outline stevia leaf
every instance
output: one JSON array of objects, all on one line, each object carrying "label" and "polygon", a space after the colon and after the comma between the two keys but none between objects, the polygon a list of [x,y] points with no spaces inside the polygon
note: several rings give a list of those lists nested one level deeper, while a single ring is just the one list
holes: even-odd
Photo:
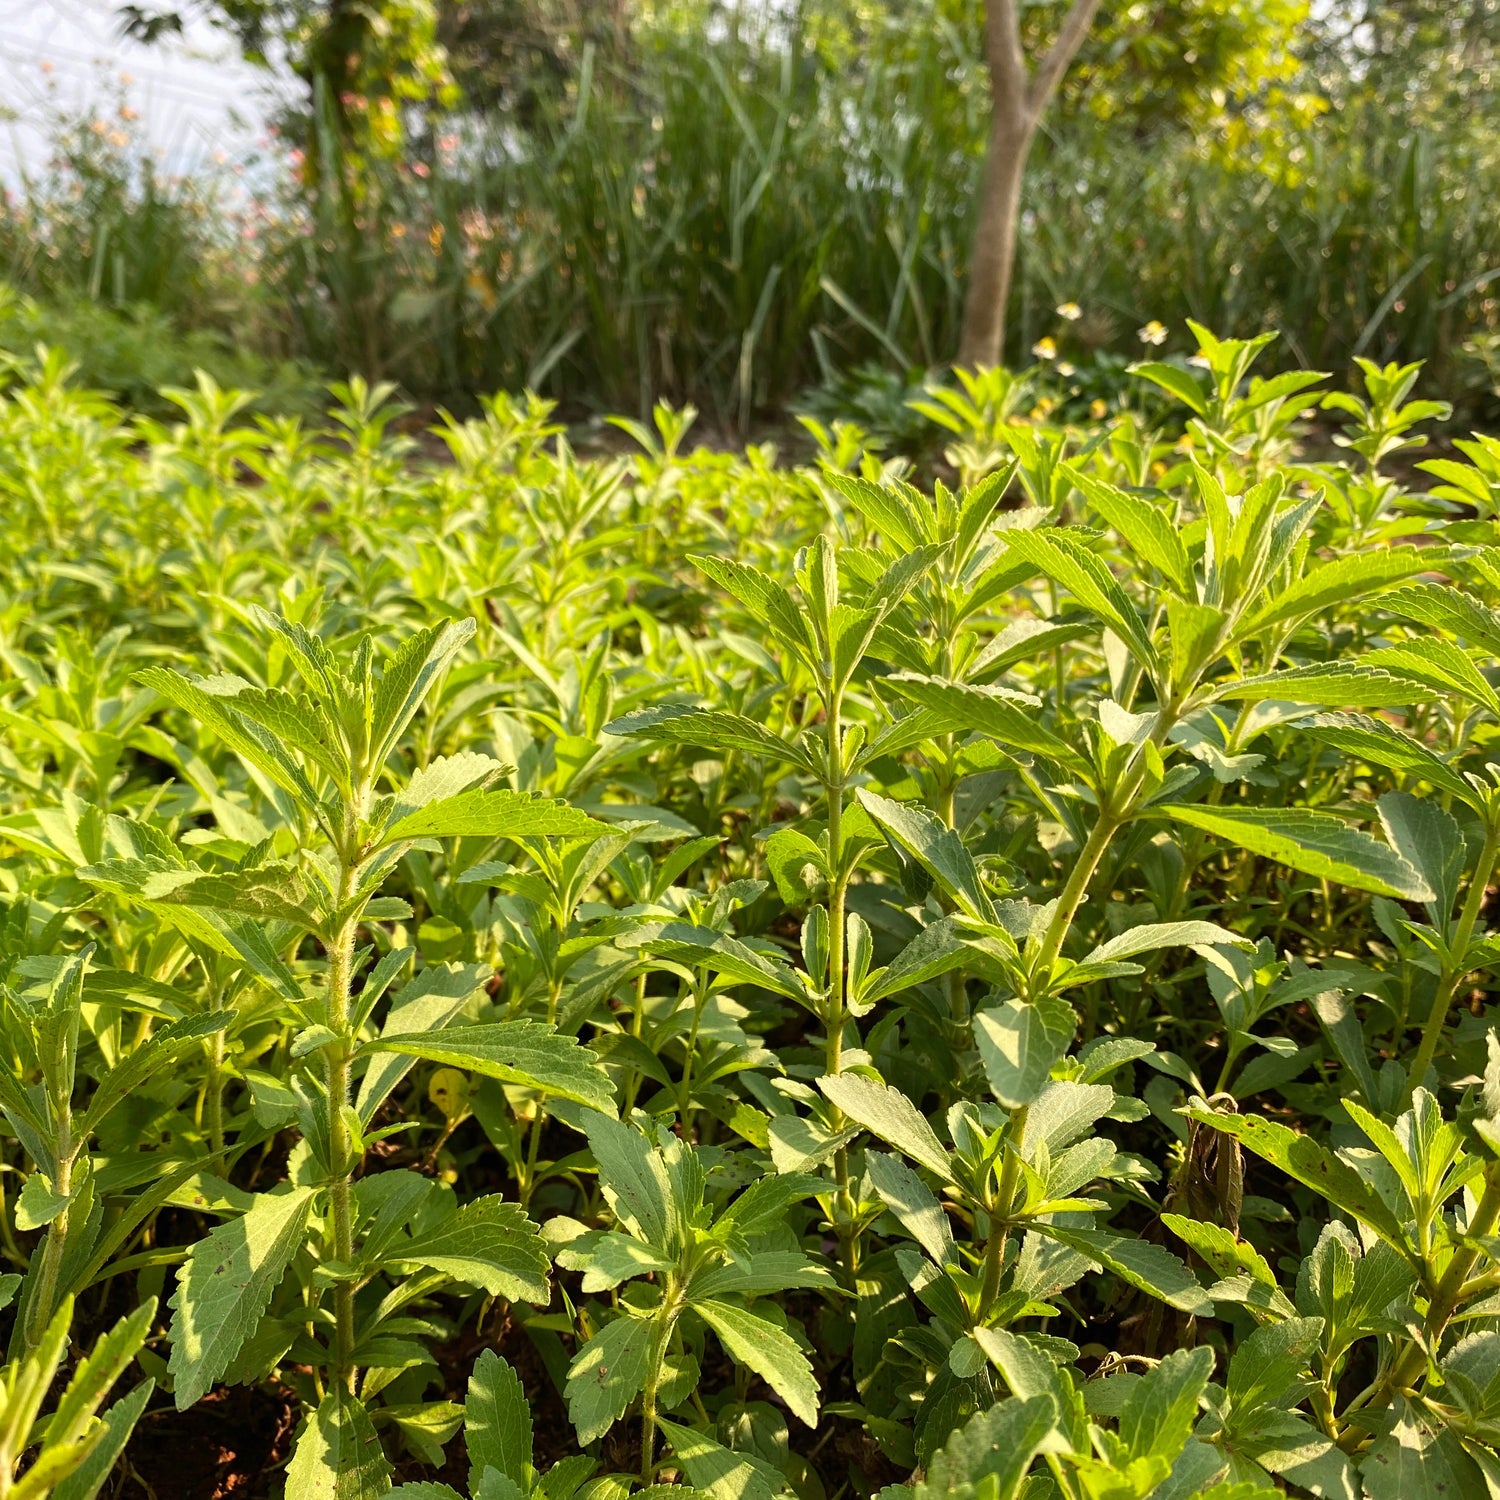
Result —
[{"label": "stevia leaf", "polygon": [[1191,1105],[1183,1111],[1191,1119],[1237,1138],[1241,1145],[1319,1193],[1324,1199],[1361,1221],[1398,1250],[1406,1249],[1401,1225],[1376,1192],[1354,1169],[1314,1140],[1278,1123],[1255,1115],[1226,1114],[1198,1105]]},{"label": "stevia leaf", "polygon": [[793,970],[787,965],[750,947],[730,934],[684,922],[672,922],[658,926],[648,926],[620,943],[692,966],[705,966],[732,981],[763,988],[805,1004],[806,992]]},{"label": "stevia leaf", "polygon": [[1071,769],[1087,769],[1089,763],[1068,743],[1041,723],[1038,702],[1030,696],[1002,688],[949,681],[903,672],[884,679],[887,685],[928,711],[935,721],[933,732],[975,731],[1009,748],[1039,755]]},{"label": "stevia leaf", "polygon": [[1386,721],[1362,715],[1329,713],[1314,716],[1297,724],[1299,730],[1310,737],[1339,749],[1346,755],[1391,770],[1415,776],[1471,805],[1476,793],[1460,773],[1423,744]]},{"label": "stevia leaf", "polygon": [[636,1127],[606,1115],[591,1114],[586,1118],[585,1127],[605,1197],[619,1222],[645,1243],[664,1253],[674,1249],[674,1227],[678,1219],[672,1200],[672,1185],[661,1155]]},{"label": "stevia leaf", "polygon": [[371,766],[383,767],[439,673],[474,635],[477,627],[473,619],[443,621],[406,637],[386,664],[375,692],[371,714]]},{"label": "stevia leaf", "polygon": [[518,1204],[507,1202],[495,1195],[487,1195],[466,1204],[442,1224],[403,1243],[397,1241],[386,1255],[389,1262],[411,1262],[433,1269],[507,1300],[544,1304],[549,1300],[548,1261],[537,1227]]},{"label": "stevia leaf", "polygon": [[543,1023],[523,1019],[452,1027],[430,1034],[400,1034],[376,1038],[365,1045],[365,1052],[392,1052],[445,1064],[506,1082],[528,1086],[612,1114],[614,1107],[614,1086],[591,1050]]},{"label": "stevia leaf", "polygon": [[1267,1403],[1286,1406],[1286,1396],[1318,1347],[1323,1328],[1322,1318],[1296,1318],[1260,1326],[1238,1345],[1231,1358],[1225,1386],[1230,1406],[1229,1424],[1242,1431]]},{"label": "stevia leaf", "polygon": [[812,773],[816,769],[805,750],[788,740],[783,739],[756,721],[737,714],[672,703],[667,703],[631,712],[605,724],[605,732],[613,735],[692,745],[719,751],[733,749],[781,763],[792,764]]},{"label": "stevia leaf", "polygon": [[1058,1420],[1057,1404],[1049,1394],[1039,1394],[1028,1399],[1013,1397],[973,1416],[930,1458],[924,1479],[916,1486],[916,1500],[935,1500],[941,1496],[983,1495],[989,1500],[1015,1500],[1038,1452],[1057,1445],[1049,1444]]},{"label": "stevia leaf", "polygon": [[1439,637],[1408,639],[1396,645],[1367,652],[1361,660],[1425,683],[1436,693],[1446,698],[1457,697],[1500,715],[1500,697],[1467,653],[1458,645]]},{"label": "stevia leaf", "polygon": [[1467,862],[1467,847],[1457,821],[1433,799],[1419,798],[1405,792],[1394,791],[1383,794],[1377,801],[1382,825],[1391,845],[1408,860],[1435,894],[1428,908],[1439,929],[1446,923],[1454,908]]},{"label": "stevia leaf", "polygon": [[1156,1455],[1173,1463],[1190,1436],[1197,1417],[1198,1402],[1215,1367],[1214,1351],[1202,1346],[1190,1350],[1180,1349],[1166,1356],[1133,1387],[1124,1399],[1117,1432],[1132,1459]]},{"label": "stevia leaf", "polygon": [[440,756],[415,772],[393,799],[392,816],[404,816],[438,802],[445,801],[469,791],[504,769],[501,762],[486,754],[464,750],[451,755]]},{"label": "stevia leaf", "polygon": [[1494,655],[1500,655],[1500,614],[1484,605],[1470,594],[1446,584],[1418,583],[1393,591],[1382,600],[1382,608],[1403,618],[1446,630]]},{"label": "stevia leaf", "polygon": [[1207,945],[1224,945],[1250,949],[1254,946],[1250,941],[1216,924],[1203,921],[1183,921],[1168,923],[1147,923],[1130,928],[1094,949],[1082,959],[1082,963],[1111,962],[1168,947]]},{"label": "stevia leaf", "polygon": [[1403,900],[1431,901],[1435,894],[1416,869],[1396,851],[1330,813],[1301,808],[1277,809],[1232,808],[1171,804],[1159,808],[1174,820],[1220,836],[1241,847],[1293,868],[1349,887]]},{"label": "stevia leaf", "polygon": [[[382,1029],[382,1039],[440,1032],[491,976],[492,971],[485,965],[431,964],[412,978],[393,996]],[[415,1064],[417,1057],[395,1051],[373,1055],[357,1093],[356,1108],[363,1124],[368,1125],[385,1099]]]},{"label": "stevia leaf", "polygon": [[1436,570],[1446,558],[1446,548],[1399,546],[1347,555],[1316,567],[1266,603],[1253,614],[1240,633],[1251,636],[1268,627],[1298,620],[1347,605],[1420,573]]},{"label": "stevia leaf", "polygon": [[231,1011],[219,1010],[171,1022],[123,1055],[101,1080],[77,1128],[81,1138],[93,1133],[107,1116],[160,1070],[205,1039],[226,1030],[233,1018]]},{"label": "stevia leaf", "polygon": [[[1360,1465],[1365,1500],[1473,1500],[1492,1492],[1483,1480],[1475,1481],[1475,1464],[1456,1436],[1438,1417],[1399,1395],[1392,1404],[1397,1418],[1386,1434],[1376,1440],[1365,1454]],[[1500,1474],[1492,1459],[1486,1467],[1499,1480]],[[1478,1451],[1488,1453],[1476,1443]]]},{"label": "stevia leaf", "polygon": [[1077,539],[1058,530],[1040,531],[1013,529],[1004,533],[1007,548],[1030,564],[1032,568],[1059,583],[1126,643],[1137,660],[1153,674],[1159,671],[1160,664],[1154,647],[1146,634],[1138,612],[1103,560]]},{"label": "stevia leaf", "polygon": [[829,1269],[799,1252],[756,1250],[746,1258],[697,1273],[689,1283],[688,1296],[695,1301],[701,1299],[719,1300],[728,1297],[759,1296],[799,1289],[837,1290],[837,1285]]},{"label": "stevia leaf", "polygon": [[732,1228],[746,1236],[766,1233],[785,1220],[788,1209],[794,1204],[818,1193],[824,1186],[824,1179],[804,1173],[789,1173],[781,1175],[760,1178],[745,1188],[716,1219],[714,1229],[716,1234]]},{"label": "stevia leaf", "polygon": [[1345,708],[1395,707],[1428,702],[1438,695],[1434,688],[1414,677],[1360,662],[1337,662],[1316,664],[1227,681],[1213,686],[1213,701],[1281,701]]},{"label": "stevia leaf", "polygon": [[1212,1315],[1213,1302],[1191,1271],[1180,1259],[1162,1247],[1145,1240],[1129,1238],[1100,1230],[1071,1228],[1038,1221],[1032,1225],[1036,1231],[1088,1257],[1135,1287],[1179,1310],[1200,1315]]},{"label": "stevia leaf", "polygon": [[564,1393],[578,1443],[587,1444],[602,1436],[625,1412],[644,1386],[649,1360],[653,1324],[643,1319],[621,1315],[608,1324],[578,1352],[569,1367]]},{"label": "stevia leaf", "polygon": [[777,1325],[741,1308],[711,1299],[693,1302],[694,1309],[718,1336],[729,1356],[764,1379],[786,1404],[789,1410],[809,1427],[817,1425],[818,1387],[808,1360],[792,1337]]},{"label": "stevia leaf", "polygon": [[179,1275],[177,1289],[169,1304],[175,1309],[170,1331],[172,1350],[169,1363],[177,1409],[184,1410],[201,1399],[224,1372],[265,1313],[276,1286],[303,1241],[314,1190],[303,1186],[256,1195],[248,1212],[217,1226],[194,1245]]},{"label": "stevia leaf", "polygon": [[808,625],[806,615],[783,586],[755,568],[721,557],[690,554],[689,560],[745,606],[758,619],[809,662],[816,661],[816,645]]},{"label": "stevia leaf", "polygon": [[1009,1110],[1033,1103],[1047,1083],[1052,1068],[1063,1057],[1076,1029],[1076,1018],[1071,1006],[1053,999],[1034,1003],[1009,1000],[1000,1007],[976,1013],[973,1022],[974,1036],[985,1071],[997,1100]]},{"label": "stevia leaf", "polygon": [[867,1010],[880,1000],[923,984],[964,964],[969,951],[951,918],[945,917],[931,923],[906,945],[885,968],[873,971],[858,991],[857,1004]]},{"label": "stevia leaf", "polygon": [[770,1464],[751,1454],[726,1448],[701,1432],[658,1417],[656,1424],[671,1445],[674,1459],[680,1462],[693,1486],[716,1500],[771,1500],[786,1489],[785,1480]]},{"label": "stevia leaf", "polygon": [[556,1260],[564,1269],[584,1272],[582,1288],[588,1294],[611,1290],[625,1280],[652,1273],[665,1273],[673,1268],[673,1262],[641,1240],[627,1234],[609,1231],[591,1231],[571,1241],[557,1253]]},{"label": "stevia leaf", "polygon": [[906,552],[932,541],[924,526],[922,513],[904,496],[893,488],[877,485],[862,477],[830,472],[824,475],[828,483],[880,534],[894,541]]},{"label": "stevia leaf", "polygon": [[310,810],[318,805],[318,797],[302,769],[268,730],[234,712],[234,698],[239,691],[252,686],[242,679],[226,675],[192,681],[165,667],[150,667],[136,674],[136,681],[158,693],[165,700],[188,713],[225,743],[233,752],[302,802]]},{"label": "stevia leaf", "polygon": [[378,1500],[389,1493],[391,1470],[364,1402],[337,1386],[324,1396],[314,1412],[309,1415],[286,1470],[285,1500]]},{"label": "stevia leaf", "polygon": [[494,838],[559,837],[571,839],[591,839],[599,836],[604,826],[585,813],[560,800],[507,789],[489,791],[477,789],[439,800],[397,819],[382,835],[382,843],[432,837],[481,837]]},{"label": "stevia leaf", "polygon": [[100,1404],[137,1355],[148,1333],[156,1311],[156,1299],[149,1298],[100,1337],[91,1352],[78,1365],[47,1423],[45,1440],[48,1445],[69,1445],[83,1439],[90,1430]]},{"label": "stevia leaf", "polygon": [[1132,494],[1079,471],[1073,471],[1073,478],[1092,506],[1120,535],[1134,553],[1163,575],[1179,594],[1191,601],[1194,597],[1194,583],[1191,564],[1178,527],[1162,506],[1138,494]]},{"label": "stevia leaf", "polygon": [[976,867],[959,834],[921,807],[893,801],[863,789],[858,792],[859,803],[888,840],[921,865],[966,914],[983,921],[995,922],[995,912]]},{"label": "stevia leaf", "polygon": [[827,1098],[845,1115],[945,1180],[952,1181],[952,1171],[947,1152],[926,1120],[907,1096],[897,1089],[855,1073],[844,1073],[821,1077],[817,1084]]},{"label": "stevia leaf", "polygon": [[155,1380],[147,1379],[103,1413],[101,1419],[103,1431],[80,1466],[51,1489],[51,1500],[94,1500],[112,1473],[155,1389]]},{"label": "stevia leaf", "polygon": [[1175,396],[1199,416],[1207,416],[1207,393],[1197,377],[1189,370],[1163,362],[1150,361],[1131,364],[1128,373],[1148,380]]},{"label": "stevia leaf", "polygon": [[533,1432],[530,1404],[516,1371],[492,1349],[485,1349],[476,1362],[470,1376],[464,1408],[465,1447],[470,1467],[470,1489],[475,1489],[487,1466],[513,1479],[525,1494],[529,1487],[533,1448]]},{"label": "stevia leaf", "polygon": [[939,1267],[960,1264],[946,1213],[934,1194],[900,1158],[882,1153],[866,1153],[865,1170],[871,1184],[890,1210]]},{"label": "stevia leaf", "polygon": [[1242,1272],[1267,1289],[1269,1302],[1281,1317],[1295,1316],[1295,1306],[1280,1290],[1273,1271],[1260,1252],[1247,1242],[1239,1239],[1229,1230],[1219,1225],[1195,1221],[1178,1214],[1164,1213],[1161,1217],[1162,1224],[1180,1238],[1222,1279]]}]

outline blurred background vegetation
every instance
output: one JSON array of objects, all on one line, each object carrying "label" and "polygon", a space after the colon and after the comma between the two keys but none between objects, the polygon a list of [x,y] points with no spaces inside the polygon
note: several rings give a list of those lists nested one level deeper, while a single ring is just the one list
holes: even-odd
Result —
[{"label": "blurred background vegetation", "polygon": [[[51,167],[8,192],[0,225],[0,347],[58,342],[84,363],[83,377],[135,399],[202,366],[222,382],[256,385],[293,407],[329,372],[395,380],[413,399],[464,411],[485,391],[533,386],[577,413],[693,400],[726,429],[744,431],[795,403],[897,417],[909,389],[956,358],[990,104],[979,0],[198,0],[251,57],[293,72],[302,85],[267,159],[233,180],[159,181],[121,110],[58,124]],[[1081,398],[1111,400],[1125,365],[1164,329],[1186,350],[1188,316],[1226,335],[1276,328],[1282,362],[1344,372],[1354,356],[1429,361],[1428,377],[1471,422],[1495,417],[1500,358],[1500,4],[1495,0],[1144,0],[1103,5],[1039,130],[1028,165],[1004,353],[1009,365],[1047,361]],[[1067,7],[1044,0],[1019,7],[1021,30],[1042,45]],[[179,13],[131,6],[120,19],[139,38],[172,30]]]}]

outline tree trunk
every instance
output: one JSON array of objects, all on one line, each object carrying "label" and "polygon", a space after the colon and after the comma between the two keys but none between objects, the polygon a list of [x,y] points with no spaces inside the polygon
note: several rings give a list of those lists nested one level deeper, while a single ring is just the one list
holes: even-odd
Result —
[{"label": "tree trunk", "polygon": [[1016,252],[1024,167],[1035,126],[1021,109],[1007,108],[997,99],[985,161],[964,312],[959,364],[969,369],[1002,363],[1007,308]]},{"label": "tree trunk", "polygon": [[959,364],[969,368],[998,365],[1002,361],[1007,304],[1014,267],[1025,163],[1038,122],[1082,42],[1102,0],[1073,0],[1053,43],[1032,71],[1028,67],[1022,43],[1017,0],[985,0],[985,59],[990,77],[992,104],[991,128],[981,188],[960,343]]}]

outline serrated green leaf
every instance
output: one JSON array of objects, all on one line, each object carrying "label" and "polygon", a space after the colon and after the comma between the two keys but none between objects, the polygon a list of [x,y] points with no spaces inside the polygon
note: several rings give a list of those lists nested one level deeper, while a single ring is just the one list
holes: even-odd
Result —
[{"label": "serrated green leaf", "polygon": [[1296,621],[1338,607],[1347,608],[1359,600],[1423,572],[1435,570],[1445,559],[1445,548],[1400,546],[1350,554],[1312,568],[1309,572],[1255,611],[1240,633],[1244,635],[1256,634],[1268,627]]},{"label": "serrated green leaf", "polygon": [[591,840],[606,830],[604,825],[563,801],[505,789],[488,791],[477,789],[439,800],[397,819],[381,836],[384,843],[431,837],[476,837],[499,838],[552,837]]},{"label": "serrated green leaf", "polygon": [[1203,829],[1250,851],[1300,871],[1356,889],[1404,900],[1430,901],[1435,894],[1414,867],[1391,848],[1334,815],[1305,808],[1272,809],[1232,808],[1171,804],[1159,809],[1177,822]]},{"label": "serrated green leaf", "polygon": [[1189,370],[1163,362],[1149,361],[1130,365],[1128,373],[1150,381],[1175,396],[1199,416],[1207,416],[1207,395],[1198,378]]},{"label": "serrated green leaf", "polygon": [[360,1400],[338,1387],[325,1394],[314,1412],[309,1415],[286,1470],[285,1500],[379,1500],[389,1492],[391,1470],[368,1412]]},{"label": "serrated green leaf", "polygon": [[1073,477],[1094,510],[1118,532],[1133,553],[1158,571],[1184,599],[1195,602],[1195,590],[1191,564],[1178,527],[1162,506],[1138,494],[1133,494],[1079,471],[1073,471]]},{"label": "serrated green leaf", "polygon": [[606,1115],[590,1114],[584,1124],[599,1173],[600,1185],[615,1215],[622,1225],[651,1247],[669,1253],[675,1250],[679,1212],[672,1200],[672,1185],[662,1156],[635,1126]]},{"label": "serrated green leaf", "polygon": [[928,711],[943,732],[974,731],[1007,747],[1039,755],[1071,769],[1087,769],[1088,763],[1074,748],[1040,722],[1038,702],[1025,695],[1003,688],[962,683],[902,672],[886,678],[885,684]]},{"label": "serrated green leaf", "polygon": [[415,633],[404,640],[382,670],[371,708],[371,767],[384,766],[435,679],[460,648],[474,636],[477,627],[473,619],[446,620]]},{"label": "serrated green leaf", "polygon": [[1052,1067],[1063,1057],[1076,1029],[1076,1017],[1070,1005],[1050,999],[1032,1003],[1010,1000],[999,1007],[977,1013],[973,1021],[974,1036],[988,1080],[997,1100],[1009,1110],[1032,1104],[1047,1084]]},{"label": "serrated green leaf", "polygon": [[365,1051],[395,1053],[435,1061],[507,1082],[524,1085],[609,1113],[614,1109],[614,1086],[598,1063],[597,1055],[571,1037],[558,1034],[553,1027],[540,1022],[517,1020],[450,1027],[432,1034],[401,1034],[379,1037],[366,1044]]},{"label": "serrated green leaf", "polygon": [[939,1497],[981,1495],[990,1500],[1015,1500],[1034,1459],[1041,1452],[1066,1448],[1054,1435],[1059,1415],[1055,1400],[1046,1393],[1027,1398],[1013,1397],[971,1417],[931,1458],[924,1478],[916,1485],[916,1500],[935,1500]]},{"label": "serrated green leaf", "polygon": [[870,1151],[866,1156],[866,1173],[876,1192],[916,1241],[939,1267],[960,1264],[947,1216],[934,1194],[900,1158]]},{"label": "serrated green leaf", "polygon": [[1163,1247],[1145,1240],[1129,1238],[1100,1230],[1064,1227],[1051,1223],[1037,1222],[1033,1226],[1037,1232],[1057,1241],[1100,1264],[1136,1288],[1182,1311],[1200,1315],[1212,1315],[1213,1303],[1189,1268],[1177,1257]]},{"label": "serrated green leaf", "polygon": [[705,1300],[694,1303],[694,1309],[714,1331],[730,1357],[764,1379],[782,1399],[792,1413],[811,1428],[817,1421],[818,1389],[810,1364],[795,1341],[782,1328],[748,1311],[723,1302]]},{"label": "serrated green leaf", "polygon": [[1412,676],[1359,662],[1333,662],[1288,669],[1214,684],[1212,695],[1214,701],[1281,701],[1348,708],[1395,707],[1427,702],[1438,696],[1436,689]]},{"label": "serrated green leaf", "polygon": [[644,1386],[648,1368],[653,1324],[646,1320],[622,1315],[609,1323],[577,1353],[569,1367],[564,1395],[579,1444],[588,1444],[601,1436],[624,1414]]},{"label": "serrated green leaf", "polygon": [[513,1368],[493,1350],[483,1350],[471,1371],[464,1408],[464,1432],[471,1490],[475,1489],[487,1466],[514,1480],[525,1495],[532,1469],[533,1433],[530,1405],[520,1379]]},{"label": "serrated green leaf", "polygon": [[1147,923],[1130,928],[1091,951],[1082,963],[1111,962],[1168,947],[1206,945],[1225,945],[1249,949],[1254,946],[1250,941],[1216,924],[1202,921],[1184,921],[1168,923]]},{"label": "serrated green leaf", "polygon": [[1469,804],[1475,799],[1475,791],[1462,776],[1426,746],[1386,721],[1352,713],[1348,714],[1321,714],[1299,723],[1299,730],[1310,737],[1333,746],[1347,755],[1387,769],[1413,775]]},{"label": "serrated green leaf", "polygon": [[243,680],[228,675],[191,681],[166,667],[150,667],[136,674],[136,680],[190,715],[221,739],[235,754],[297,798],[309,810],[319,805],[317,795],[303,771],[270,732],[234,711],[235,694],[251,685]]},{"label": "serrated green leaf", "polygon": [[783,1477],[767,1463],[751,1454],[726,1448],[697,1430],[658,1417],[657,1425],[672,1447],[673,1457],[680,1464],[694,1487],[717,1500],[771,1500],[787,1488]]},{"label": "serrated green leaf", "polygon": [[863,789],[857,793],[860,805],[890,841],[912,859],[916,860],[965,913],[981,921],[995,922],[995,912],[975,864],[956,831],[945,826],[934,815],[912,804],[896,802]]},{"label": "serrated green leaf", "polygon": [[605,725],[605,733],[699,746],[716,751],[734,749],[779,763],[794,764],[810,772],[816,770],[804,749],[792,742],[781,738],[756,721],[737,714],[671,703],[667,703],[631,712]]},{"label": "serrated green leaf", "polygon": [[506,1202],[495,1195],[487,1195],[467,1203],[442,1224],[404,1243],[397,1241],[386,1256],[389,1261],[414,1262],[479,1288],[492,1296],[543,1305],[549,1300],[548,1259],[537,1227],[518,1204]]},{"label": "serrated green leaf", "polygon": [[952,1181],[952,1169],[947,1152],[926,1120],[907,1096],[897,1089],[855,1073],[844,1073],[820,1078],[817,1084],[827,1098],[845,1115],[946,1181]]},{"label": "serrated green leaf", "polygon": [[1140,663],[1153,674],[1159,671],[1159,660],[1136,609],[1103,560],[1081,542],[1059,530],[1039,531],[1012,529],[1005,532],[1006,547],[1027,561],[1033,568],[1061,585],[1120,637]]},{"label": "serrated green leaf", "polygon": [[1174,1351],[1159,1362],[1127,1394],[1119,1417],[1118,1434],[1132,1459],[1155,1455],[1171,1463],[1176,1459],[1191,1434],[1197,1418],[1198,1402],[1214,1369],[1215,1357],[1212,1349],[1201,1347]]},{"label": "serrated green leaf", "polygon": [[202,1398],[228,1367],[265,1312],[276,1286],[302,1243],[315,1190],[305,1187],[293,1187],[257,1195],[248,1212],[217,1226],[194,1245],[178,1277],[178,1287],[170,1303],[174,1310],[170,1331],[172,1351],[169,1363],[177,1409],[184,1410]]},{"label": "serrated green leaf", "polygon": [[1262,1157],[1375,1231],[1397,1250],[1405,1249],[1401,1226],[1374,1190],[1353,1169],[1319,1143],[1278,1123],[1255,1115],[1226,1114],[1198,1106],[1189,1106],[1184,1112],[1190,1118],[1236,1138],[1243,1147]]}]

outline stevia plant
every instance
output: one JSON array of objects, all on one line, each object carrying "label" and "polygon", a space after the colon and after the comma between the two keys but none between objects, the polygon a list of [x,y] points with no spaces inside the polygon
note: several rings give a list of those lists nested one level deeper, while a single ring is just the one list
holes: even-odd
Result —
[{"label": "stevia plant", "polygon": [[[234,392],[183,392],[177,424],[138,428],[52,371],[0,401],[0,480],[38,522],[0,540],[0,884],[5,888],[0,1250],[16,1277],[7,1381],[49,1357],[63,1317],[83,1345],[138,1303],[139,1365],[184,1406],[222,1383],[279,1380],[305,1403],[284,1481],[288,1494],[620,1500],[645,1491],[728,1500],[951,1493],[1242,1500],[1274,1490],[1353,1500],[1486,1494],[1494,1465],[1496,1063],[1491,1058],[1500,580],[1481,443],[1427,470],[1404,468],[1432,417],[1407,368],[1364,367],[1360,395],[1329,405],[1349,452],[1314,458],[1315,374],[1255,375],[1263,343],[1198,334],[1200,361],[1139,366],[1145,401],[1093,428],[1066,425],[1003,371],[949,401],[956,486],[835,425],[813,467],[687,449],[685,413],[630,429],[641,454],[594,459],[566,444],[545,402],[495,399],[473,422],[444,421],[441,465],[414,449],[387,392],[349,385],[329,423],[250,422]],[[129,1425],[117,1402],[86,1468],[101,1486]],[[58,524],[60,494],[79,512],[66,557]]]},{"label": "stevia plant", "polygon": [[[99,1339],[90,1353],[78,1362],[54,1404],[42,1415],[67,1350],[75,1303],[65,1296],[32,1348],[0,1366],[0,1491],[10,1500],[91,1500],[104,1487],[152,1393],[153,1381],[145,1380],[99,1415],[99,1409],[140,1349],[155,1314],[156,1302],[149,1298]],[[8,1303],[15,1293],[17,1278],[9,1275],[0,1284],[0,1303]]]},{"label": "stevia plant", "polygon": [[[368,1145],[380,1137],[373,1114],[421,1056],[595,1106],[611,1107],[611,1089],[588,1051],[537,1022],[503,1021],[455,1024],[477,981],[463,972],[400,991],[378,1030],[372,1013],[412,953],[389,946],[376,962],[356,945],[362,926],[410,912],[406,902],[377,894],[393,867],[418,841],[589,837],[597,825],[566,806],[487,786],[499,764],[476,754],[442,758],[382,788],[403,733],[435,677],[472,634],[472,624],[435,626],[406,640],[378,673],[368,637],[341,663],[321,640],[295,625],[264,615],[269,638],[301,677],[302,694],[222,676],[193,682],[164,668],[148,669],[142,681],[222,739],[280,801],[291,839],[267,841],[227,868],[210,867],[160,838],[131,858],[100,860],[79,873],[98,888],[168,911],[185,925],[222,923],[228,941],[279,989],[299,1028],[284,1079],[300,1140],[285,1183],[257,1194],[194,1246],[177,1279],[168,1367],[178,1408],[193,1404],[227,1371],[252,1376],[285,1360],[310,1366],[312,1410],[288,1471],[289,1493],[313,1494],[330,1481],[361,1495],[383,1493],[389,1471],[373,1429],[369,1404],[409,1366],[411,1338],[433,1326],[412,1312],[455,1279],[504,1298],[547,1301],[547,1260],[534,1225],[517,1205],[491,1195],[458,1208],[442,1186],[410,1172],[353,1178]],[[285,958],[309,935],[325,953],[319,984],[308,994]],[[382,1409],[393,1425],[417,1439],[438,1413],[395,1402]],[[357,1094],[352,1087],[355,1063],[366,1065]]]}]

